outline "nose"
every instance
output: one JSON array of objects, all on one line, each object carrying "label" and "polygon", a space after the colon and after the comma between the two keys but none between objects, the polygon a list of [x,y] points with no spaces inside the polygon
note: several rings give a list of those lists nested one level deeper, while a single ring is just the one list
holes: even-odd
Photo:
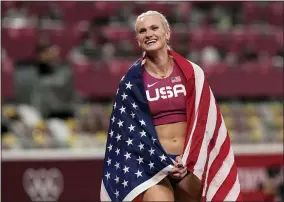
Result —
[{"label": "nose", "polygon": [[147,30],[146,32],[146,36],[145,34],[146,38],[150,38],[152,35],[152,34],[151,30]]}]

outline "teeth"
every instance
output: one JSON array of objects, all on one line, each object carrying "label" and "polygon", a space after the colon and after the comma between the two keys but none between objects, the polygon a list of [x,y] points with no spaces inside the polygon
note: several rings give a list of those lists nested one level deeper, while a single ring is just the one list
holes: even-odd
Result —
[{"label": "teeth", "polygon": [[151,43],[155,43],[157,41],[155,40],[151,40],[146,42],[147,45]]}]

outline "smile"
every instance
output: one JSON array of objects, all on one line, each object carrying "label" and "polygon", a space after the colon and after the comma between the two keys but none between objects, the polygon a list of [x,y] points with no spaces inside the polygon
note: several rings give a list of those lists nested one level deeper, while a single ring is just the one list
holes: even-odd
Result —
[{"label": "smile", "polygon": [[157,40],[149,40],[144,43],[147,45],[151,45],[155,44]]}]

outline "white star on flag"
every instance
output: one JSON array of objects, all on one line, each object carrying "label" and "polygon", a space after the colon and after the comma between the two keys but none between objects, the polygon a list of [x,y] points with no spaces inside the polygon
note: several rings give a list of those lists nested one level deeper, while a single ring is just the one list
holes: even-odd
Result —
[{"label": "white star on flag", "polygon": [[126,108],[122,106],[119,110],[120,110],[121,114],[124,112],[125,114],[125,110]]},{"label": "white star on flag", "polygon": [[133,120],[135,117],[135,115],[132,111],[131,114],[130,114]]},{"label": "white star on flag", "polygon": [[128,95],[125,94],[125,92],[120,96],[122,96],[122,100],[125,100],[126,99]]},{"label": "white star on flag", "polygon": [[128,187],[128,181],[123,180],[125,181],[122,183],[124,185],[124,189],[127,185]]},{"label": "white star on flag", "polygon": [[133,139],[128,138],[128,140],[126,141],[129,147],[130,144],[134,144],[132,143]]},{"label": "white star on flag", "polygon": [[119,195],[119,193],[117,189],[115,193],[114,193],[116,196],[117,199]]},{"label": "white star on flag", "polygon": [[116,162],[115,166],[116,168],[116,170],[120,168],[120,163]]},{"label": "white star on flag", "polygon": [[116,122],[115,121],[115,117],[113,116],[111,120],[112,120],[112,123]]},{"label": "white star on flag", "polygon": [[107,161],[109,167],[109,165],[110,165],[112,160],[111,160],[109,157]]},{"label": "white star on flag", "polygon": [[110,173],[106,172],[108,173],[105,175],[107,179],[107,181],[110,177]]},{"label": "white star on flag", "polygon": [[143,129],[141,132],[139,132],[141,135],[141,137],[145,136],[146,138],[146,133]]},{"label": "white star on flag", "polygon": [[166,156],[163,154],[162,156],[158,156],[161,158],[161,162],[164,160],[166,160]]},{"label": "white star on flag", "polygon": [[117,95],[119,91],[119,90],[118,88],[116,94]]},{"label": "white star on flag", "polygon": [[143,145],[140,141],[140,144],[137,146],[140,148],[140,152],[143,148],[144,150],[144,143]]},{"label": "white star on flag", "polygon": [[129,167],[125,166],[123,169],[125,175],[126,172],[129,172]]},{"label": "white star on flag", "polygon": [[141,176],[142,178],[142,172],[138,170],[135,174],[137,175],[137,178]]},{"label": "white star on flag", "polygon": [[114,108],[115,110],[116,108],[116,101],[113,106]]},{"label": "white star on flag", "polygon": [[126,87],[127,90],[129,87],[130,91],[132,86],[133,86],[130,82],[130,81],[127,83],[125,83]]},{"label": "white star on flag", "polygon": [[152,137],[153,145],[157,139]]},{"label": "white star on flag", "polygon": [[155,150],[152,148],[149,150],[148,151],[150,152],[150,156],[153,155]]},{"label": "white star on flag", "polygon": [[134,131],[135,126],[133,126],[132,124],[128,127],[130,131],[128,132]]},{"label": "white star on flag", "polygon": [[135,109],[137,109],[138,106],[134,103],[136,102],[132,103],[132,107]]},{"label": "white star on flag", "polygon": [[127,161],[128,158],[132,158],[130,157],[131,153],[126,152],[126,154],[124,155]]},{"label": "white star on flag", "polygon": [[148,164],[150,167],[150,169],[154,168],[154,163],[151,162],[151,160],[149,164]]},{"label": "white star on flag", "polygon": [[117,175],[115,179],[114,179],[116,182],[117,184],[119,181],[119,177]]},{"label": "white star on flag", "polygon": [[123,122],[125,121],[118,120],[120,121],[117,123],[119,126],[119,128],[123,126]]},{"label": "white star on flag", "polygon": [[118,133],[116,137],[115,138],[117,139],[117,143],[120,139],[121,141],[121,135],[119,134]]},{"label": "white star on flag", "polygon": [[117,153],[117,156],[120,152],[120,149],[117,148],[115,152]]},{"label": "white star on flag", "polygon": [[108,147],[109,151],[111,151],[113,146],[112,145],[111,143]]},{"label": "white star on flag", "polygon": [[112,129],[109,134],[110,134],[111,137],[113,137],[113,135],[114,131]]},{"label": "white star on flag", "polygon": [[144,120],[143,119],[139,121],[142,127],[143,125],[146,126],[146,124]]},{"label": "white star on flag", "polygon": [[139,156],[139,157],[140,158],[136,159],[139,163],[140,165],[140,163],[144,163],[143,160],[143,158]]}]

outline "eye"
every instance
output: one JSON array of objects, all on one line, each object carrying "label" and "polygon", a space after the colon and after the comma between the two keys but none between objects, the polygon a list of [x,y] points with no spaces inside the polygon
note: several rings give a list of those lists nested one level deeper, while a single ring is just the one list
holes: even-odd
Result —
[{"label": "eye", "polygon": [[155,26],[151,29],[156,30],[160,27]]},{"label": "eye", "polygon": [[143,33],[147,30],[144,29],[141,29],[140,28],[139,33]]}]

